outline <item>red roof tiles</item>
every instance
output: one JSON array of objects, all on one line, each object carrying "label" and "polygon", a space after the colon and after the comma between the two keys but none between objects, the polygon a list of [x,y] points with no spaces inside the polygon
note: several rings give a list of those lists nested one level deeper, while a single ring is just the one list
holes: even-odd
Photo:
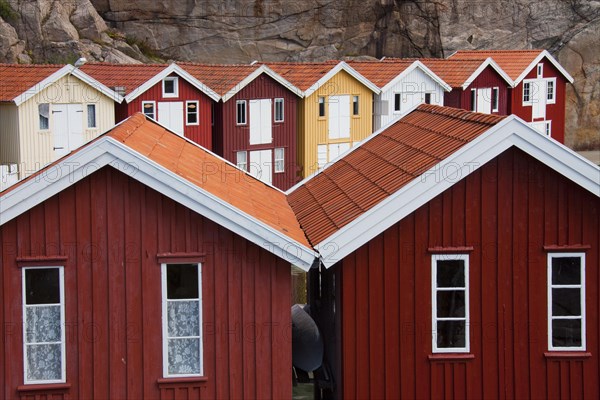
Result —
[{"label": "red roof tiles", "polygon": [[221,96],[227,93],[261,66],[258,63],[253,65],[243,64],[212,64],[184,63],[177,63],[183,69]]},{"label": "red roof tiles", "polygon": [[463,87],[463,85],[474,72],[479,68],[486,58],[485,57],[469,60],[439,59],[435,58],[423,58],[419,60],[444,81],[453,88]]},{"label": "red roof tiles", "polygon": [[266,63],[266,65],[293,85],[303,91],[308,89],[337,65],[340,61],[328,61],[319,63],[283,62]]},{"label": "red roof tiles", "polygon": [[117,87],[124,87],[126,96],[144,83],[165,69],[169,65],[165,64],[120,64],[98,63],[89,63],[82,66],[81,70],[106,86],[114,90]]},{"label": "red roof tiles", "polygon": [[421,105],[415,110],[385,130],[379,133],[321,172],[305,182],[288,194],[288,200],[311,243],[316,245],[367,211],[417,177],[502,120],[504,117],[469,112],[457,109],[428,105]]},{"label": "red roof tiles", "polygon": [[543,50],[462,50],[458,51],[450,57],[450,60],[460,60],[464,61],[491,57],[507,74],[511,79],[516,80],[531,64],[540,54]]},{"label": "red roof tiles", "polygon": [[415,60],[401,59],[394,59],[393,62],[371,61],[348,61],[347,63],[358,72],[381,89],[383,87],[394,79],[414,63]]},{"label": "red roof tiles", "polygon": [[50,76],[64,67],[63,65],[19,64],[0,64],[0,101],[6,102],[11,101],[37,84]]}]

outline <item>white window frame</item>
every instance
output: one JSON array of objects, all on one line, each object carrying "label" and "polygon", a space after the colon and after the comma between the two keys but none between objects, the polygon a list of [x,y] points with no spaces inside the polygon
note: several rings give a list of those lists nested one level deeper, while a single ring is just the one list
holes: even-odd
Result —
[{"label": "white window frame", "polygon": [[[274,122],[284,122],[284,98],[275,98],[274,101]],[[281,113],[280,118],[278,118],[278,105],[280,108]]]},{"label": "white window frame", "polygon": [[[237,151],[236,154],[236,166],[241,169],[246,171],[248,170],[247,165],[248,167],[248,152],[246,151]],[[242,162],[240,162],[240,155],[244,154],[244,161]]]},{"label": "white window frame", "polygon": [[[285,171],[285,148],[281,147],[282,148],[275,148],[274,151],[274,173],[284,173]],[[280,164],[281,168],[277,168]]]},{"label": "white window frame", "polygon": [[[554,77],[555,78],[550,78],[546,79],[546,104],[555,104],[556,102],[556,78]],[[548,94],[548,84],[552,82],[552,89],[553,87],[552,94],[552,98],[549,98]]]},{"label": "white window frame", "polygon": [[[327,114],[326,109],[326,100],[324,96],[318,96],[318,117],[321,118],[325,118]],[[321,112],[322,109],[322,114]]]},{"label": "white window frame", "polygon": [[[469,254],[432,254],[432,279],[431,283],[432,305],[432,353],[470,353],[470,328],[469,277]],[[440,291],[437,287],[437,261],[464,260],[465,300],[465,318],[451,318],[447,317],[437,318],[437,292]],[[465,322],[465,347],[445,348],[439,348],[437,345],[437,322],[441,320],[449,321],[454,320],[464,320]],[[458,289],[462,290],[464,288],[443,288],[443,290],[454,290]]]},{"label": "white window frame", "polygon": [[[204,370],[203,332],[202,323],[203,318],[202,307],[202,264],[194,262],[184,262],[178,263],[174,262],[170,263],[161,263],[161,278],[162,300],[162,334],[163,356],[163,378],[172,378],[195,377],[203,376]],[[198,273],[198,280],[199,324],[199,351],[200,371],[196,374],[169,374],[168,355],[168,326],[167,307],[168,303],[167,294],[167,265],[177,265],[179,264],[192,265],[196,265]],[[169,300],[172,301],[182,301],[180,300]]]},{"label": "white window frame", "polygon": [[[401,92],[395,92],[393,95],[393,112],[395,113],[399,113],[401,112],[402,94]],[[395,101],[398,100],[397,102]]]},{"label": "white window frame", "polygon": [[[199,125],[200,118],[199,117],[199,101],[197,100],[188,100],[190,101],[186,101],[185,118],[185,125],[188,126],[195,126]],[[195,107],[196,122],[194,123],[190,123],[189,121],[189,117],[190,113],[188,107],[191,104],[195,104],[196,108]]]},{"label": "white window frame", "polygon": [[[93,129],[98,128],[97,113],[97,105],[94,103],[90,103],[86,105],[87,119],[87,120],[86,124],[88,129]],[[94,108],[93,109],[93,112],[94,126],[90,126],[90,107]]]},{"label": "white window frame", "polygon": [[[493,86],[492,91],[491,108],[492,112],[498,112],[499,110],[499,87],[494,87]],[[495,99],[495,103],[494,105],[494,101]]]},{"label": "white window frame", "polygon": [[[62,383],[66,383],[66,352],[65,329],[65,307],[64,284],[64,266],[38,266],[34,267],[22,267],[22,297],[23,339],[23,367],[24,383],[25,385],[34,384],[41,384]],[[60,318],[61,332],[61,379],[55,380],[29,380],[27,370],[27,340],[26,311],[28,307],[42,306],[40,305],[27,305],[26,300],[26,271],[36,269],[59,269],[59,292],[61,316]],[[44,343],[35,343],[39,345]],[[56,344],[54,341],[52,344]]]},{"label": "white window frame", "polygon": [[[522,103],[524,106],[533,104],[532,95],[532,83],[536,80],[524,80],[523,82],[522,95]],[[526,93],[526,85],[528,86],[527,94],[528,96],[527,101],[525,97]]]},{"label": "white window frame", "polygon": [[545,127],[544,125],[545,134],[550,137],[552,136],[551,133],[552,133],[551,120],[547,121],[545,121]]},{"label": "white window frame", "polygon": [[[175,98],[179,97],[178,90],[179,89],[178,84],[178,77],[172,76],[168,77],[165,77],[162,81],[162,96],[165,98]],[[174,92],[172,93],[167,93],[165,90],[165,83],[167,82],[173,82],[173,86]]]},{"label": "white window frame", "polygon": [[353,95],[352,98],[352,116],[355,117],[359,117],[360,115],[360,96],[358,95]]},{"label": "white window frame", "polygon": [[[142,101],[142,112],[145,116],[154,119],[152,120],[157,120],[156,111],[156,102],[154,101]],[[145,108],[146,104],[151,104],[153,112],[152,111],[152,116],[148,115],[145,111]]]},{"label": "white window frame", "polygon": [[543,63],[539,63],[538,65],[537,63],[537,78],[542,78],[543,76]]},{"label": "white window frame", "polygon": [[[51,112],[52,112],[50,103],[40,103],[38,105],[38,130],[41,131],[46,131],[50,130],[50,118]],[[48,105],[48,116],[46,117],[43,116],[40,111],[40,107],[44,104]],[[43,129],[41,125],[41,118],[45,118],[47,126]]]},{"label": "white window frame", "polygon": [[[548,253],[547,264],[547,295],[548,347],[549,351],[586,351],[586,323],[585,270],[585,253],[581,252],[554,252]],[[567,347],[553,346],[552,341],[552,323],[553,319],[552,310],[552,288],[580,288],[581,314],[581,346],[577,347]],[[552,259],[557,258],[565,258],[567,257],[576,257],[580,258],[580,278],[581,280],[579,285],[552,285]],[[555,319],[577,319],[576,317],[560,316]]]},{"label": "white window frame", "polygon": [[[247,120],[248,112],[247,101],[245,100],[237,100],[236,103],[236,125],[247,125]],[[240,106],[243,106],[244,113],[243,114],[243,121],[241,121],[240,116],[241,118],[240,111]]]}]

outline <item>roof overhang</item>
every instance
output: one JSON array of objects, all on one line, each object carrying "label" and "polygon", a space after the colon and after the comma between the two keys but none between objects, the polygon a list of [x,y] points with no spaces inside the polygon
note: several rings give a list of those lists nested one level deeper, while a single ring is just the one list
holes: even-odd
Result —
[{"label": "roof overhang", "polygon": [[381,92],[385,92],[394,86],[400,81],[417,68],[421,70],[428,76],[443,88],[445,92],[449,92],[453,89],[447,83],[432,71],[428,67],[418,60],[415,60],[414,62],[397,76],[381,88]]},{"label": "roof overhang", "polygon": [[261,66],[256,69],[250,74],[226,93],[222,97],[222,101],[225,102],[229,100],[245,87],[253,81],[259,76],[264,73],[269,76],[292,92],[299,97],[302,98],[304,95],[303,91],[295,86],[290,82],[274,71],[266,65],[262,64]]},{"label": "roof overhang", "polygon": [[72,65],[68,64],[33,86],[13,99],[13,102],[18,106],[56,82],[56,81],[69,74],[74,76],[85,83],[91,86],[106,96],[114,100],[115,102],[120,103],[123,101],[123,97],[97,80]]},{"label": "roof overhang", "polygon": [[239,235],[283,259],[307,271],[317,257],[314,250],[292,239],[268,225],[170,171],[111,137],[105,136],[80,149],[45,169],[38,175],[22,182],[0,194],[0,225],[4,224],[67,188],[103,167],[110,166]]},{"label": "roof overhang", "polygon": [[508,117],[415,179],[362,215],[315,246],[321,257],[321,261],[327,269],[434,198],[511,147],[515,146],[600,198],[600,168],[571,150],[552,139],[540,134],[521,119],[513,115]]},{"label": "roof overhang", "polygon": [[342,70],[346,72],[364,85],[370,90],[376,94],[381,93],[381,90],[373,83],[357,71],[344,61],[341,61],[337,64],[316,82],[304,91],[304,97],[308,97],[316,91],[325,85],[325,83]]},{"label": "roof overhang", "polygon": [[543,58],[547,58],[550,62],[570,83],[575,82],[573,78],[558,62],[547,50],[543,50],[530,64],[519,76],[514,82],[515,86],[519,84],[527,75]]},{"label": "roof overhang", "polygon": [[161,81],[166,77],[174,73],[175,73],[212,99],[217,103],[221,97],[213,90],[205,84],[201,82],[175,63],[172,63],[160,72],[133,90],[125,97],[125,101],[129,103]]},{"label": "roof overhang", "polygon": [[486,67],[490,66],[507,82],[510,87],[514,87],[515,83],[505,71],[490,57],[486,58],[480,65],[463,84],[462,87],[463,90],[467,89],[471,84],[482,72]]}]

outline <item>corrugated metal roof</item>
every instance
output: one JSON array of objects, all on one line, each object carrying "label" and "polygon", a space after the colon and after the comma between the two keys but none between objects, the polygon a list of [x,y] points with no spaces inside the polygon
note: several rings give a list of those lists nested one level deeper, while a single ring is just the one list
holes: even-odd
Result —
[{"label": "corrugated metal roof", "polygon": [[401,59],[393,59],[392,61],[384,62],[378,60],[376,61],[363,61],[361,60],[347,61],[348,64],[357,71],[380,88],[383,87],[394,79],[414,63],[415,60]]},{"label": "corrugated metal roof", "polygon": [[258,62],[253,65],[245,64],[206,64],[179,62],[177,64],[195,78],[204,83],[222,97],[261,66]]},{"label": "corrugated metal roof", "polygon": [[65,65],[35,64],[0,64],[0,101],[6,102],[11,101],[37,84],[61,69]]},{"label": "corrugated metal roof", "polygon": [[99,63],[85,63],[80,69],[87,74],[106,86],[114,90],[118,87],[124,88],[124,94],[127,95],[159,73],[166,68],[169,64],[121,64]]},{"label": "corrugated metal roof", "polygon": [[505,117],[470,112],[452,108],[429,105],[422,105],[386,129],[380,132],[345,156],[338,160],[318,174],[303,183],[288,194],[288,200],[311,243],[316,245],[431,168],[466,144],[501,121]]},{"label": "corrugated metal roof", "polygon": [[458,51],[450,57],[450,60],[461,60],[465,61],[490,57],[509,75],[511,79],[516,80],[530,65],[540,54],[544,50],[536,49],[531,50],[462,50]]}]

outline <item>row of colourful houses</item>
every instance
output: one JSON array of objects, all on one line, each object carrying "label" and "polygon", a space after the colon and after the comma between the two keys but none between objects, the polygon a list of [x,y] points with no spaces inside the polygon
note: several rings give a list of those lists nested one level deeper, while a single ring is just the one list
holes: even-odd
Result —
[{"label": "row of colourful houses", "polygon": [[423,103],[445,105],[495,115],[517,115],[545,134],[564,143],[566,83],[573,80],[547,51],[527,50],[523,51],[459,51],[448,59],[385,59],[378,61],[364,61],[309,63],[276,63],[244,65],[218,65],[185,63],[140,65],[86,64],[79,68],[64,66],[2,65],[0,92],[0,164],[17,164],[20,179],[68,153],[136,112],[142,112],[170,129],[212,151],[282,190],[288,189],[302,178],[310,175],[414,106]]},{"label": "row of colourful houses", "polygon": [[323,334],[330,381],[324,396],[342,398],[600,398],[600,345],[600,168],[516,117],[492,115],[433,105],[419,105],[285,192],[140,113],[0,193],[0,391],[5,399],[140,398],[154,399],[291,398],[292,344],[290,306],[290,269],[293,264],[309,272],[309,308]]}]

